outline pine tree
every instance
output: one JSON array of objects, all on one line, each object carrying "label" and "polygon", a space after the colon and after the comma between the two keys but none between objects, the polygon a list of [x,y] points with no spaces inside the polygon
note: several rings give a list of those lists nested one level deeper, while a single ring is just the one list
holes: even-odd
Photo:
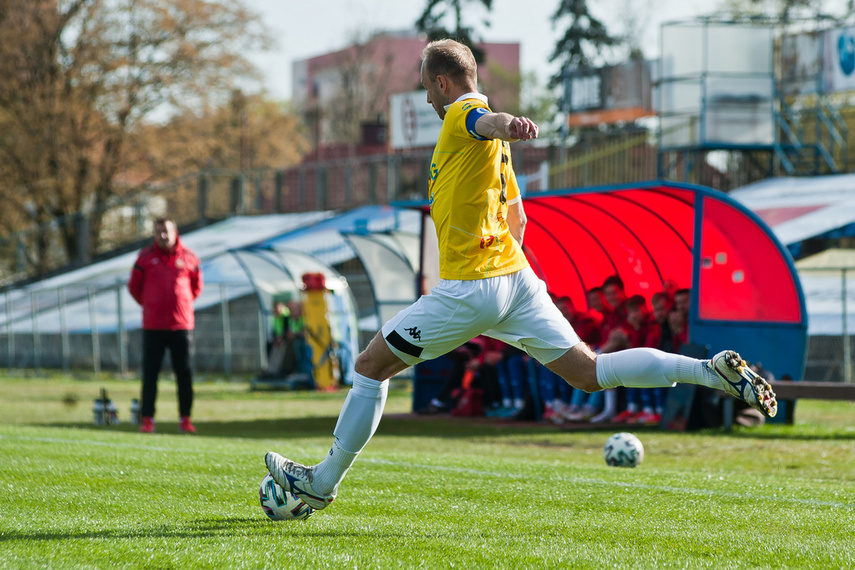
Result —
[{"label": "pine tree", "polygon": [[609,34],[604,23],[592,16],[587,4],[587,0],[560,0],[559,6],[551,18],[554,26],[565,18],[569,18],[569,23],[563,35],[558,41],[548,61],[552,62],[557,61],[561,62],[560,70],[550,78],[550,87],[561,83],[565,74],[578,68],[591,65],[596,57],[602,53],[603,49],[620,43],[620,39]]},{"label": "pine tree", "polygon": [[[485,54],[475,43],[479,41],[473,36],[473,28],[463,25],[462,16],[462,10],[465,5],[476,1],[483,5],[488,11],[492,10],[492,0],[428,0],[422,14],[416,22],[416,28],[421,32],[425,33],[431,41],[444,38],[452,38],[466,45],[471,49],[478,64],[483,63]],[[453,30],[446,29],[441,22],[447,16],[449,11],[453,12],[455,25]],[[484,25],[489,27],[489,21],[483,21]]]}]

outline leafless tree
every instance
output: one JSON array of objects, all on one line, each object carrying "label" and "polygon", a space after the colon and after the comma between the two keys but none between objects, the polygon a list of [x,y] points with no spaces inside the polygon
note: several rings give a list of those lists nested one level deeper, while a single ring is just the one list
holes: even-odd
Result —
[{"label": "leafless tree", "polygon": [[386,107],[387,89],[394,62],[393,53],[377,53],[376,42],[355,39],[349,48],[341,52],[337,66],[340,82],[340,87],[325,105],[323,112],[329,132],[324,138],[326,142],[359,143],[361,136],[361,127],[364,122],[376,120]]},{"label": "leafless tree", "polygon": [[[237,81],[252,79],[255,70],[241,54],[262,47],[268,40],[260,20],[236,0],[4,0],[0,5],[0,171],[0,188],[6,207],[0,213],[0,227],[7,232],[27,223],[58,224],[68,259],[82,259],[96,249],[101,231],[101,208],[114,196],[136,189],[120,176],[137,165],[140,150],[130,143],[148,120],[167,120],[170,114],[209,107],[228,101]],[[29,261],[37,272],[45,271],[49,244],[44,235],[27,250]],[[78,212],[88,212],[88,251],[80,251]]]}]

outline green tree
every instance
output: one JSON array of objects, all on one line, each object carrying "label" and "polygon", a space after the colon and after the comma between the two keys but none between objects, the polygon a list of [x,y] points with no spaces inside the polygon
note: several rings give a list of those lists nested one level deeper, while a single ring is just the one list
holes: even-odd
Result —
[{"label": "green tree", "polygon": [[603,22],[591,15],[588,5],[587,0],[560,0],[559,5],[551,19],[554,26],[567,19],[565,32],[558,41],[549,59],[550,62],[560,61],[560,70],[550,78],[550,86],[560,85],[565,74],[581,67],[592,65],[598,56],[602,55],[603,49],[620,44],[620,39],[611,35]]},{"label": "green tree", "polygon": [[388,96],[387,90],[394,65],[394,54],[378,51],[380,35],[366,40],[355,38],[349,48],[340,52],[338,60],[338,71],[340,79],[340,88],[323,110],[328,136],[321,137],[324,142],[358,144],[362,137],[362,124],[368,121],[376,121],[383,113]]},{"label": "green tree", "polygon": [[[476,45],[480,40],[474,37],[473,28],[463,24],[462,14],[464,7],[469,4],[481,3],[488,11],[492,10],[493,0],[428,0],[422,14],[416,22],[417,29],[426,34],[430,40],[440,39],[449,37],[454,38],[468,46],[472,51],[476,60],[480,65],[485,59],[485,52]],[[447,29],[443,23],[450,11],[454,17],[454,25],[453,29]],[[486,20],[482,23],[487,27],[491,24]]]},{"label": "green tree", "polygon": [[[227,103],[236,83],[253,79],[255,70],[241,54],[264,47],[267,37],[261,21],[236,0],[4,0],[0,9],[0,117],[0,190],[6,206],[0,214],[0,226],[8,232],[25,224],[58,223],[68,260],[84,259],[97,249],[102,220],[100,213],[110,198],[137,189],[123,174],[138,167],[140,153],[133,139],[147,121],[162,120],[190,109],[212,108]],[[47,270],[48,239],[43,235],[28,249],[29,263],[38,274]],[[78,235],[82,228],[74,213],[89,211],[88,251],[80,251]]]}]

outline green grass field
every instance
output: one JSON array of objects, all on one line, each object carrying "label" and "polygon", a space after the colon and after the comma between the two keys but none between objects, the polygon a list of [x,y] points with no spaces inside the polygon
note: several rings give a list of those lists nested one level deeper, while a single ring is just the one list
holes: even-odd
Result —
[{"label": "green grass field", "polygon": [[0,568],[624,568],[855,568],[855,403],[799,402],[794,425],[681,434],[636,429],[645,446],[645,462],[636,469],[609,468],[603,463],[601,447],[611,431],[563,431],[551,426],[406,416],[410,406],[407,390],[393,389],[380,430],[353,467],[332,506],[303,522],[269,522],[258,505],[258,485],[265,473],[263,455],[270,448],[307,463],[321,460],[330,447],[332,429],[345,394],[250,393],[247,383],[199,382],[194,414],[200,434],[191,436],[177,434],[174,384],[162,380],[157,435],[137,434],[134,426],[98,427],[91,425],[92,400],[105,385],[127,421],[130,399],[138,393],[137,381],[2,378],[0,392]]}]

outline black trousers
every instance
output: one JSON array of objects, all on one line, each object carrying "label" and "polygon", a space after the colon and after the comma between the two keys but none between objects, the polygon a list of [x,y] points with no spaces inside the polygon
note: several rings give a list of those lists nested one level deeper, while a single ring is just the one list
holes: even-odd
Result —
[{"label": "black trousers", "polygon": [[193,375],[191,365],[191,360],[193,348],[193,330],[143,330],[143,341],[141,411],[142,417],[153,417],[155,413],[155,402],[157,395],[157,385],[165,351],[169,349],[174,373],[176,378],[179,409],[179,416],[190,416],[193,400]]}]

